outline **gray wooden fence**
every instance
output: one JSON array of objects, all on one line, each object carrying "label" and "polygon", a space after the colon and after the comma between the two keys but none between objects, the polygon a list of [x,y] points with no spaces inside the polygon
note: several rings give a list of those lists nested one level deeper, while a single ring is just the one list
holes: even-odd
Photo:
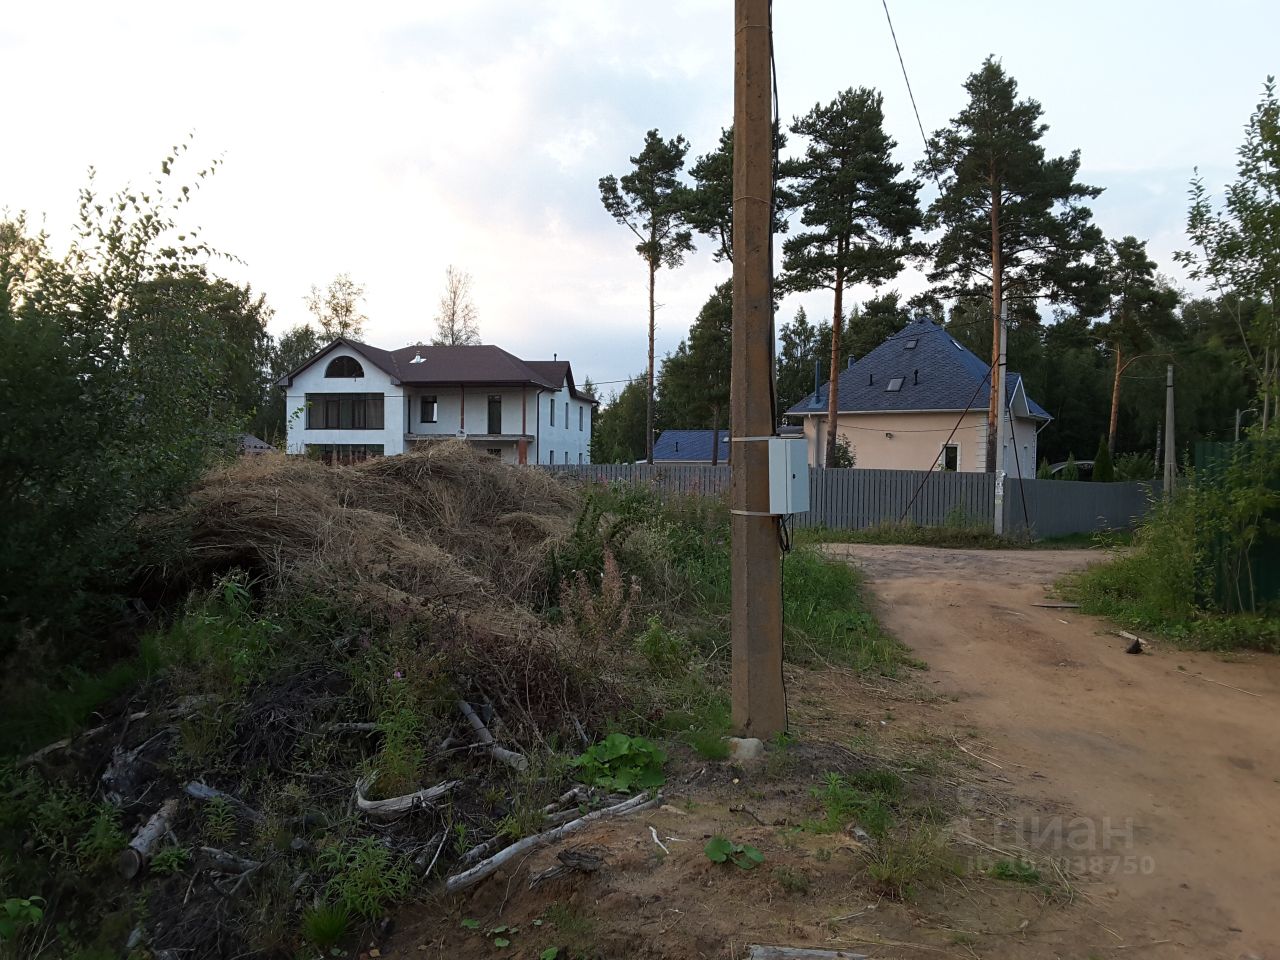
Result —
[{"label": "gray wooden fence", "polygon": [[[952,525],[991,528],[994,514],[995,477],[987,473],[810,468],[810,511],[795,517],[796,526],[855,529],[903,521],[928,526]],[[1068,481],[1008,480],[1004,497],[1005,531],[1010,534],[1022,534],[1029,528],[1036,538],[1132,527],[1146,512],[1151,503],[1152,485],[1135,483],[1100,484]],[[726,494],[730,484],[730,466],[688,465],[607,464],[540,466],[543,470],[596,482],[648,483],[667,491],[712,495]]]}]

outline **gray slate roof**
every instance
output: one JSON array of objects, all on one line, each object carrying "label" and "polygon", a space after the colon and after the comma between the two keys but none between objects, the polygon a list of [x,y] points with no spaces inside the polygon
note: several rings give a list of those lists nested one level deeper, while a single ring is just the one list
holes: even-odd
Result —
[{"label": "gray slate roof", "polygon": [[[909,324],[843,371],[839,377],[838,403],[840,412],[961,411],[970,406],[979,410],[986,409],[988,390],[984,383],[990,365],[957,342],[941,327],[926,318]],[[809,415],[826,413],[829,383],[818,389],[786,411],[791,415]],[[1005,385],[1006,404],[1010,403],[1021,380],[1020,374],[1009,371]],[[1026,401],[1033,417],[1049,421],[1052,417],[1028,396]],[[899,389],[893,392],[887,389],[895,378],[903,378]]]},{"label": "gray slate roof", "polygon": [[718,434],[720,439],[718,458],[720,463],[728,463],[730,451],[729,431],[723,428],[714,432],[709,429],[699,430],[670,429],[662,431],[654,443],[653,456],[655,461],[669,461],[712,462],[712,439],[714,434]]}]

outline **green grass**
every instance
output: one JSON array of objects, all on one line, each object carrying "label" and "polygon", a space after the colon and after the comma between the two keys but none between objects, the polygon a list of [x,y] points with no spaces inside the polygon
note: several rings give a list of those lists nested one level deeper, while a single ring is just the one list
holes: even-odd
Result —
[{"label": "green grass", "polygon": [[824,817],[804,823],[805,829],[821,834],[842,832],[851,823],[862,828],[873,838],[885,838],[895,822],[893,805],[902,795],[903,783],[897,775],[889,771],[862,771],[845,777],[831,772],[826,776],[823,786],[812,791],[814,796],[822,805]]},{"label": "green grass", "polygon": [[867,872],[874,884],[888,897],[900,900],[911,900],[922,886],[934,886],[963,872],[960,860],[950,848],[945,834],[933,825],[919,824],[902,836],[887,836],[867,853]]},{"label": "green grass", "polygon": [[827,560],[813,546],[799,545],[784,560],[783,595],[783,615],[789,659],[800,662],[830,661],[852,666],[862,672],[894,675],[910,661],[906,647],[882,629],[866,603],[862,575],[848,564]]}]

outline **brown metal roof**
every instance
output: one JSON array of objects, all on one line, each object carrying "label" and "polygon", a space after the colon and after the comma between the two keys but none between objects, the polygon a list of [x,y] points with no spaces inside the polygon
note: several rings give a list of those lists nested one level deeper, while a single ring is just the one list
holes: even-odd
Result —
[{"label": "brown metal roof", "polygon": [[395,383],[411,386],[480,384],[529,385],[556,390],[568,382],[572,396],[592,399],[578,393],[572,379],[571,369],[567,361],[525,361],[494,345],[426,346],[411,346],[389,351],[347,338],[338,338],[278,382],[282,386],[290,386],[297,374],[321,359],[337,346],[345,345],[386,373]]}]

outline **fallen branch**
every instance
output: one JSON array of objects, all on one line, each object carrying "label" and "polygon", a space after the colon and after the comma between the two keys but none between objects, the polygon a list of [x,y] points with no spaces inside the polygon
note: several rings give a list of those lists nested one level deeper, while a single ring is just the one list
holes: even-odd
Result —
[{"label": "fallen branch", "polygon": [[222,849],[202,846],[200,852],[208,868],[216,872],[234,875],[240,875],[257,869],[262,866],[262,862],[246,858]]},{"label": "fallen branch", "polygon": [[847,951],[760,945],[750,945],[748,949],[747,960],[870,960],[866,955]]},{"label": "fallen branch", "polygon": [[1198,679],[1242,693],[1257,698],[1264,698],[1260,694],[1197,674],[1186,673],[1182,673],[1183,676]]},{"label": "fallen branch", "polygon": [[237,797],[211,787],[199,781],[191,781],[185,785],[184,792],[194,799],[204,801],[222,800],[245,818],[256,824],[264,822],[266,817]]},{"label": "fallen branch", "polygon": [[120,856],[118,862],[120,873],[126,879],[132,879],[140,873],[158,844],[170,830],[172,821],[177,810],[177,798],[171,798],[163,802],[160,807],[137,832]]},{"label": "fallen branch", "polygon": [[491,756],[511,766],[521,772],[527,771],[528,763],[527,758],[520,754],[506,749],[498,745],[485,725],[467,702],[459,700],[457,705],[469,722],[478,739],[485,747]]},{"label": "fallen branch", "polygon": [[[110,729],[114,724],[103,724],[85,731],[72,737],[64,738],[49,744],[28,755],[17,764],[20,768],[36,763],[50,754],[66,748],[75,742],[89,740],[101,735]],[[146,718],[151,711],[144,710],[131,713],[127,718],[130,723]]]},{"label": "fallen branch", "polygon": [[969,750],[960,743],[957,739],[953,737],[953,741],[958,748],[965,753],[977,759],[990,764],[998,769],[1004,769],[1000,764],[995,761]]},{"label": "fallen branch", "polygon": [[328,725],[327,731],[331,733],[374,733],[379,731],[379,724],[375,722],[336,722]]},{"label": "fallen branch", "polygon": [[1053,601],[1046,601],[1044,602],[1033,602],[1031,605],[1035,607],[1054,609],[1076,609],[1080,608],[1080,603]]},{"label": "fallen branch", "polygon": [[591,812],[574,821],[544,832],[527,837],[512,844],[501,851],[467,870],[449,877],[446,886],[446,892],[455,893],[469,887],[492,874],[504,864],[523,853],[553,843],[599,819],[632,813],[661,803],[661,795],[642,793],[614,806]]},{"label": "fallen branch", "polygon": [[366,798],[366,792],[374,781],[375,775],[357,781],[355,792],[355,800],[357,808],[371,817],[380,819],[397,817],[417,809],[433,806],[438,798],[448,793],[461,782],[457,780],[447,781],[434,786],[405,795],[381,800],[370,800]]},{"label": "fallen branch", "polygon": [[545,814],[549,815],[572,802],[588,799],[590,792],[588,788],[579,785],[570,789],[563,794],[555,801],[545,806],[542,811]]}]

